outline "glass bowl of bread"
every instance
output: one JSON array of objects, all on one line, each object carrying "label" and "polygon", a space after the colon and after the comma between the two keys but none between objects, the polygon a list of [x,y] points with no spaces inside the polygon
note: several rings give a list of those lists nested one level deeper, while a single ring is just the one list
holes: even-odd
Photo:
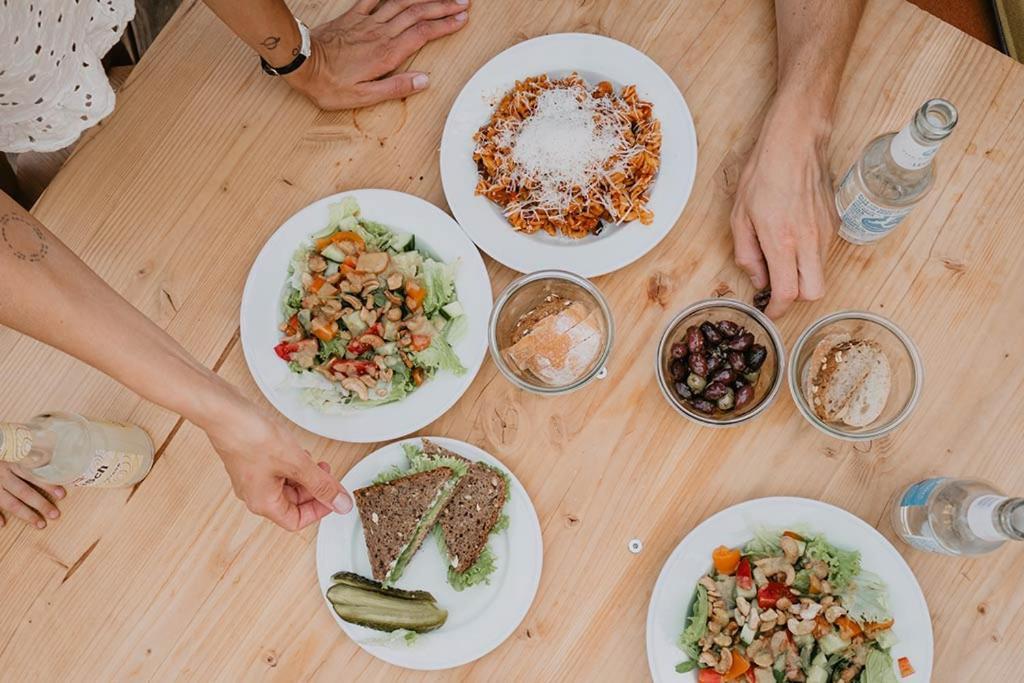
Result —
[{"label": "glass bowl of bread", "polygon": [[791,394],[800,412],[815,427],[833,437],[855,441],[876,439],[893,431],[909,417],[919,400],[923,381],[923,368],[918,350],[912,340],[890,320],[872,313],[860,311],[841,311],[821,318],[803,332],[793,348],[788,376]]},{"label": "glass bowl of bread", "polygon": [[603,295],[589,280],[572,273],[555,270],[544,270],[521,276],[506,287],[496,300],[489,323],[489,346],[492,357],[502,374],[515,385],[525,390],[544,395],[557,395],[570,392],[606,375],[605,366],[613,344],[614,328],[612,313]]}]

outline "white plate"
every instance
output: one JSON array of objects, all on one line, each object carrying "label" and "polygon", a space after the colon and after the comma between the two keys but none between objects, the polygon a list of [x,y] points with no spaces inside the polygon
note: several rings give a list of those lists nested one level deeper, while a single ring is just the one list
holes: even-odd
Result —
[{"label": "white plate", "polygon": [[[472,445],[448,438],[428,437],[438,444],[470,459],[498,467],[510,475],[509,497],[504,510],[511,522],[506,530],[491,537],[489,544],[496,557],[497,567],[489,584],[481,584],[457,593],[446,581],[447,561],[442,555],[432,531],[408,565],[397,585],[405,589],[428,590],[448,613],[447,622],[438,630],[421,635],[410,645],[387,634],[348,623],[339,618],[325,597],[325,605],[345,633],[368,653],[388,663],[411,669],[434,670],[460,666],[484,656],[511,635],[525,616],[534,598],[541,574],[543,549],[541,531],[535,510],[524,488],[512,472],[491,455]],[[317,572],[322,595],[331,586],[330,576],[339,571],[349,571],[368,577],[372,575],[358,511],[345,515],[331,514],[320,522],[317,544]],[[406,466],[401,444],[420,440],[409,439],[386,446],[370,454],[351,469],[341,481],[351,491],[371,484],[376,476],[395,465]]]},{"label": "white plate", "polygon": [[[322,198],[294,214],[270,237],[254,262],[246,283],[241,306],[241,342],[248,367],[259,388],[276,409],[303,428],[328,438],[361,443],[383,441],[412,433],[440,417],[464,394],[478,371],[487,347],[487,325],[492,303],[490,282],[479,252],[448,214],[418,197],[390,190],[360,189]],[[328,414],[304,404],[297,389],[287,386],[290,369],[272,350],[280,342],[280,304],[290,258],[301,242],[328,224],[328,207],[349,195],[358,201],[362,216],[400,231],[415,234],[417,244],[446,262],[460,262],[456,274],[456,294],[467,314],[468,330],[453,346],[467,372],[461,376],[442,371],[398,403],[361,409],[353,408],[342,414]]]},{"label": "white plate", "polygon": [[914,675],[903,680],[909,683],[930,681],[933,655],[932,627],[926,602],[914,575],[902,557],[888,541],[872,527],[846,511],[819,501],[788,497],[774,497],[748,501],[728,508],[703,521],[682,540],[665,563],[654,588],[649,607],[646,631],[648,661],[653,680],[675,683],[696,680],[696,673],[682,675],[675,672],[675,666],[688,657],[677,647],[697,581],[711,568],[711,553],[718,545],[741,546],[751,539],[758,528],[800,528],[819,533],[836,546],[860,551],[864,569],[877,573],[888,584],[890,604],[895,621],[893,629],[899,641],[892,649],[893,658],[908,657],[916,670]]},{"label": "white plate", "polygon": [[[455,101],[447,119],[441,146],[441,172],[446,198],[460,225],[483,251],[510,268],[525,273],[543,269],[563,269],[589,278],[616,270],[640,258],[659,243],[673,227],[686,204],[694,182],[697,160],[697,139],[690,112],[676,84],[654,61],[629,45],[601,36],[586,34],[556,34],[524,41],[495,56],[470,79]],[[654,212],[654,223],[646,227],[638,222],[606,227],[601,235],[576,240],[539,233],[529,235],[512,230],[498,206],[474,192],[479,177],[472,158],[474,133],[489,120],[494,106],[518,80],[545,73],[552,77],[564,77],[575,71],[592,84],[608,79],[617,89],[635,83],[640,98],[652,102],[654,115],[661,121],[663,137],[660,170],[651,191],[648,207]]]}]

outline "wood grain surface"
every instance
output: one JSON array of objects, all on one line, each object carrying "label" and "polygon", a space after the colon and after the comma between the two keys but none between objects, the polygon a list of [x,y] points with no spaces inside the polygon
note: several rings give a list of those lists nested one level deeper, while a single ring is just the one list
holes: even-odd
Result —
[{"label": "wood grain surface", "polygon": [[[540,398],[513,389],[487,360],[465,398],[424,432],[467,440],[497,455],[523,481],[541,518],[545,547],[544,573],[534,605],[513,636],[490,655],[461,669],[427,676],[392,668],[366,655],[337,629],[318,592],[314,566],[315,528],[291,535],[244,511],[202,432],[53,350],[0,328],[0,415],[13,420],[54,408],[140,423],[161,447],[153,473],[134,491],[78,491],[63,504],[65,516],[43,533],[12,523],[0,531],[0,680],[361,680],[646,681],[644,629],[648,598],[664,559],[694,524],[730,504],[764,495],[801,495],[843,506],[894,538],[884,513],[896,488],[934,474],[984,477],[1017,494],[1024,492],[1021,438],[1024,434],[1024,230],[1024,68],[901,0],[870,2],[846,75],[832,151],[833,173],[841,173],[872,136],[899,127],[926,97],[947,96],[961,108],[960,126],[940,152],[938,185],[896,233],[873,249],[834,243],[828,257],[829,293],[823,301],[799,306],[779,324],[788,346],[813,319],[837,309],[860,308],[890,316],[918,342],[927,371],[923,398],[913,418],[893,436],[857,446],[828,439],[804,423],[787,394],[751,426],[725,431],[703,430],[683,420],[662,400],[650,369],[656,340],[668,318],[688,303],[714,294],[750,298],[751,287],[732,262],[728,218],[737,177],[774,91],[776,49],[772,4],[767,0],[479,2],[462,33],[426,47],[412,62],[433,78],[427,93],[354,113],[324,113],[258,71],[254,58],[198,0],[187,0],[119,93],[118,110],[79,149],[36,207],[36,214],[119,291],[205,362],[261,402],[238,345],[238,309],[245,273],[265,239],[293,212],[326,194],[357,187],[383,187],[413,193],[444,208],[437,153],[445,115],[463,83],[492,55],[525,38],[561,31],[598,32],[648,52],[678,83],[695,117],[700,147],[697,183],[682,218],[659,249],[622,271],[595,281],[609,297],[619,332],[606,380],[565,398]],[[924,589],[934,619],[936,681],[1018,680],[1024,640],[1023,547],[1009,547],[978,560],[923,555],[897,542]],[[305,447],[342,473],[377,446],[333,443],[295,429]],[[340,12],[345,3],[307,0],[294,8],[310,25]],[[488,260],[496,293],[514,274]],[[628,553],[631,538],[644,539],[642,554]]]}]

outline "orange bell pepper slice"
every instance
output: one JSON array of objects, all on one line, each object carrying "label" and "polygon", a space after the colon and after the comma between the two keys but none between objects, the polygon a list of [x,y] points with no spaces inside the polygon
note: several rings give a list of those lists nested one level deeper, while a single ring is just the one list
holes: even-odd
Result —
[{"label": "orange bell pepper slice", "polygon": [[320,323],[314,324],[312,327],[313,334],[321,340],[325,342],[331,341],[337,333],[338,327],[336,322],[333,322],[327,325]]},{"label": "orange bell pepper slice", "polygon": [[427,295],[426,289],[415,280],[410,280],[405,283],[405,292],[406,296],[414,305],[409,307],[414,310],[419,308]]},{"label": "orange bell pepper slice", "polygon": [[712,552],[712,557],[715,568],[720,574],[730,575],[736,572],[741,560],[741,554],[739,549],[731,549],[725,546],[719,546]]},{"label": "orange bell pepper slice", "polygon": [[894,623],[894,619],[890,619],[883,622],[868,622],[863,625],[863,630],[866,635],[871,636],[881,631],[886,630],[892,627]]},{"label": "orange bell pepper slice", "polygon": [[863,630],[857,622],[845,615],[838,617],[835,623],[840,628],[840,636],[845,640],[851,640],[855,637],[862,634]]},{"label": "orange bell pepper slice", "polygon": [[336,244],[341,242],[348,241],[352,242],[361,250],[365,250],[365,242],[361,236],[357,233],[352,231],[341,231],[329,236],[316,240],[316,247],[317,251],[321,251],[332,243]]},{"label": "orange bell pepper slice", "polygon": [[734,649],[732,652],[732,663],[729,669],[723,676],[723,681],[730,681],[738,679],[746,673],[750,668],[750,664],[748,660],[742,656],[738,650]]},{"label": "orange bell pepper slice", "polygon": [[315,275],[312,282],[309,287],[310,292],[317,293],[326,282],[325,278],[319,275]]},{"label": "orange bell pepper slice", "polygon": [[787,530],[781,535],[787,536],[797,541],[803,542],[806,539],[794,531]]}]

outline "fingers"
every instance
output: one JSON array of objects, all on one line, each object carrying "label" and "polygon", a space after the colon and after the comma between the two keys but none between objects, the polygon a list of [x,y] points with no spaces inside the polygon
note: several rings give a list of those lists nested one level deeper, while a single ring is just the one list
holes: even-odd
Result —
[{"label": "fingers", "polygon": [[822,298],[825,293],[825,284],[820,247],[817,232],[811,231],[796,246],[799,298],[804,301],[814,301]]},{"label": "fingers", "polygon": [[0,490],[0,508],[29,524],[37,528],[42,529],[46,527],[46,522],[38,513],[6,490]]},{"label": "fingers", "polygon": [[368,81],[357,85],[357,91],[360,98],[359,107],[367,106],[388,100],[404,98],[426,88],[430,82],[427,74],[420,72],[406,72],[376,81]]},{"label": "fingers", "polygon": [[768,270],[762,250],[752,223],[745,213],[741,211],[734,211],[731,220],[731,225],[734,243],[734,259],[737,265],[747,273],[756,289],[760,290],[768,286]]},{"label": "fingers", "polygon": [[425,2],[421,0],[387,0],[374,15],[387,23],[384,29],[389,36],[396,36],[413,26],[421,22],[440,19],[466,12],[467,5],[459,0],[436,0]]},{"label": "fingers", "polygon": [[66,489],[62,486],[49,483],[30,475],[19,475],[37,488],[42,490],[56,500],[62,500],[66,495]]},{"label": "fingers", "polygon": [[13,475],[9,480],[4,483],[4,488],[10,493],[27,505],[35,510],[45,518],[52,519],[58,518],[60,514],[57,508],[35,488],[25,481]]},{"label": "fingers", "polygon": [[305,488],[314,498],[325,506],[341,514],[346,514],[352,509],[353,503],[348,493],[332,475],[313,462],[307,455],[299,466],[299,471],[293,478],[295,483]]},{"label": "fingers", "polygon": [[394,56],[399,57],[398,63],[402,62],[429,42],[455,32],[464,26],[468,18],[468,13],[464,11],[457,14],[443,18],[419,22],[404,31],[395,38],[398,48]]},{"label": "fingers", "polygon": [[776,244],[765,252],[772,290],[771,299],[765,313],[772,318],[781,317],[798,297],[800,293],[796,255],[794,249],[788,248],[786,244]]}]

